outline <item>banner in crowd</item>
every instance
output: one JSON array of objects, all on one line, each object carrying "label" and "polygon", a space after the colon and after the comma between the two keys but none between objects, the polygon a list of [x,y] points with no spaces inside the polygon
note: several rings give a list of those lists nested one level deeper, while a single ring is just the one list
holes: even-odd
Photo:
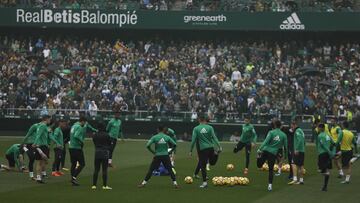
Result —
[{"label": "banner in crowd", "polygon": [[59,9],[32,9],[10,8],[0,8],[0,26],[21,26],[40,27],[89,28],[128,29],[165,29],[169,30],[176,29],[199,30],[233,30],[256,31],[360,31],[360,25],[360,12],[295,12],[291,13],[281,12],[263,12],[259,13],[239,12],[210,12],[188,11],[164,11],[122,10],[96,10]]}]

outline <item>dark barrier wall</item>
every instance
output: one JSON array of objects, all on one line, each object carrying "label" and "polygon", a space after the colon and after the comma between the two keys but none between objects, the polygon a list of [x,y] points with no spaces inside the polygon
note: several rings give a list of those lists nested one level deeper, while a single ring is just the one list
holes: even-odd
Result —
[{"label": "dark barrier wall", "polygon": [[275,12],[252,13],[246,12],[207,12],[185,11],[137,11],[115,10],[83,10],[61,9],[30,9],[8,8],[0,8],[0,26],[38,27],[65,28],[97,28],[120,29],[159,29],[170,30],[174,29],[195,30],[232,30],[255,31],[360,31],[360,12],[299,12],[295,13]]},{"label": "dark barrier wall", "polygon": [[[178,137],[183,137],[186,132],[191,138],[192,130],[197,124],[196,122],[166,122],[142,121],[123,121],[123,131],[125,138],[146,139],[156,132],[157,126],[161,124],[169,127],[175,130]],[[40,120],[20,118],[18,119],[12,119],[0,118],[0,136],[25,136],[26,132],[32,124],[40,121]],[[212,123],[215,129],[216,133],[220,140],[226,140],[235,132],[241,132],[241,124],[227,123]],[[255,127],[258,134],[260,141],[264,138],[268,129],[267,125],[256,125]],[[95,121],[89,121],[89,123],[95,127],[98,127],[99,122]],[[73,119],[71,123],[75,122]]]}]

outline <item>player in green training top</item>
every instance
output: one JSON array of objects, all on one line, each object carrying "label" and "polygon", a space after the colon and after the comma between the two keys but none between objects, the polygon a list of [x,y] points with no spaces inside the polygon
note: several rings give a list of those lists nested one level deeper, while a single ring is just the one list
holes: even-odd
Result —
[{"label": "player in green training top", "polygon": [[64,140],[63,139],[63,134],[62,130],[64,130],[66,126],[66,121],[64,120],[59,120],[58,122],[58,126],[50,136],[51,136],[51,140],[55,143],[54,152],[54,161],[52,167],[52,174],[50,175],[58,177],[59,176],[64,175],[60,170],[60,164],[62,159],[63,153]]},{"label": "player in green training top", "polygon": [[114,116],[108,123],[106,129],[111,140],[110,153],[108,161],[109,167],[113,167],[112,160],[113,153],[117,143],[118,138],[119,138],[120,136],[123,141],[123,136],[121,128],[121,125],[122,123],[120,119],[120,113],[118,112],[116,112]]},{"label": "player in green training top", "polygon": [[[298,125],[296,121],[291,122],[291,128],[294,133],[294,140],[293,144],[294,148],[294,153],[291,164],[293,173],[293,180],[287,184],[290,184],[288,185],[297,184],[304,184],[303,176],[304,172],[304,168],[305,148],[305,135],[303,131]],[[299,181],[298,179],[299,176]]]},{"label": "player in green training top", "polygon": [[[146,146],[149,151],[153,154],[154,154],[154,157],[146,176],[142,182],[138,187],[144,187],[147,183],[151,177],[154,170],[159,168],[161,162],[168,171],[169,172],[175,188],[178,188],[178,185],[176,181],[176,177],[172,170],[172,169],[171,163],[169,155],[173,152],[172,151],[176,149],[176,142],[166,134],[166,132],[167,128],[163,126],[159,126],[158,129],[158,134],[155,135],[148,141]],[[173,146],[169,152],[169,143]],[[150,147],[154,144],[155,144],[155,150]]]},{"label": "player in green training top", "polygon": [[320,171],[324,176],[324,184],[322,188],[322,191],[327,191],[328,181],[329,181],[330,173],[329,169],[332,169],[332,165],[331,161],[334,156],[335,156],[335,152],[331,150],[331,147],[335,145],[335,144],[331,138],[328,134],[324,132],[325,128],[325,125],[321,123],[321,124],[318,125],[319,134],[318,134],[316,142],[316,146],[318,154],[318,167]]},{"label": "player in green training top", "polygon": [[25,167],[23,165],[23,155],[24,151],[21,145],[19,144],[14,144],[6,151],[5,156],[8,161],[8,166],[0,164],[0,169],[4,169],[10,171],[15,171],[15,166],[17,167],[19,171],[25,171]]},{"label": "player in green training top", "polygon": [[[218,140],[218,139],[215,134],[213,127],[207,124],[207,121],[204,116],[199,116],[199,125],[194,128],[193,131],[190,152],[190,156],[192,156],[192,152],[195,145],[197,142],[199,145],[199,159],[200,167],[202,175],[203,182],[200,186],[200,188],[206,188],[207,186],[207,174],[206,165],[208,162],[212,165],[215,165],[217,160],[217,153],[221,151],[222,151],[222,149]],[[214,147],[216,144],[218,148],[218,152],[215,152]]]},{"label": "player in green training top", "polygon": [[34,177],[34,170],[35,154],[35,150],[32,145],[33,145],[35,140],[37,128],[39,124],[40,123],[34,123],[29,129],[22,143],[23,144],[24,144],[27,149],[26,153],[27,153],[29,161],[28,166],[30,179],[32,180],[36,180]]},{"label": "player in green training top", "polygon": [[234,149],[233,152],[236,153],[240,151],[245,147],[246,161],[245,165],[244,174],[247,175],[248,173],[249,164],[250,160],[250,153],[252,148],[255,147],[257,136],[256,132],[252,124],[250,124],[250,118],[245,118],[244,122],[246,123],[242,126],[242,132],[240,138],[240,140]]},{"label": "player in green training top", "polygon": [[284,148],[285,150],[284,154],[287,156],[287,137],[285,133],[280,130],[281,126],[282,125],[280,120],[275,120],[273,121],[274,125],[274,129],[269,132],[266,137],[265,140],[258,150],[258,154],[257,167],[261,168],[266,161],[267,161],[269,167],[268,186],[268,191],[272,191],[273,176],[273,172],[275,161],[276,160],[279,149]]},{"label": "player in green training top", "polygon": [[[98,132],[98,130],[94,128],[89,124],[87,122],[86,118],[82,116],[78,119],[80,120],[74,124],[71,129],[70,134],[70,140],[69,149],[71,164],[71,182],[73,186],[79,186],[78,182],[77,181],[77,177],[85,166],[85,160],[83,151],[84,141],[86,134],[86,132],[88,128],[92,131],[94,132]],[[79,163],[79,166],[77,166],[77,163]]]},{"label": "player in green training top", "polygon": [[51,121],[51,117],[47,115],[45,115],[42,119],[37,128],[36,135],[33,146],[35,149],[36,153],[35,154],[36,166],[36,170],[37,174],[36,181],[39,183],[45,183],[42,178],[46,177],[46,167],[48,162],[49,156],[49,130],[48,125],[49,125]]}]

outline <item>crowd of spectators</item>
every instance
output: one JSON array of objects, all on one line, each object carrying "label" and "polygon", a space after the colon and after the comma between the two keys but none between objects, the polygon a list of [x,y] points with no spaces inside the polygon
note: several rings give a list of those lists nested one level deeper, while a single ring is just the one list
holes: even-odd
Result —
[{"label": "crowd of spectators", "polygon": [[[89,111],[92,116],[99,110],[111,110],[134,111],[139,110],[162,114],[182,111],[191,112],[207,112],[210,116],[217,115],[230,116],[237,113],[264,114],[276,115],[280,112],[284,114],[314,114],[343,116],[350,117],[360,106],[360,44],[351,42],[337,43],[318,41],[287,41],[283,42],[263,41],[230,41],[224,40],[218,43],[206,41],[178,40],[174,41],[157,39],[146,41],[137,40],[131,41],[77,38],[73,37],[32,38],[0,36],[0,109],[11,108],[38,109],[43,113],[53,113],[51,109],[80,109]],[[73,110],[71,114],[76,115],[80,112]]]},{"label": "crowd of spectators", "polygon": [[45,8],[93,9],[120,9],[124,10],[129,9],[160,10],[189,10],[212,11],[234,11],[257,12],[278,12],[301,11],[320,11],[324,12],[343,11],[358,11],[359,0],[0,0],[0,7],[22,7]]}]

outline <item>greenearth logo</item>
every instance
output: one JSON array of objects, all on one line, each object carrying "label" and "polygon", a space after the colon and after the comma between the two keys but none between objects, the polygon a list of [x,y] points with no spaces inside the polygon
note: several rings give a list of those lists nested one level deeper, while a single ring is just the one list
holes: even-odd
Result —
[{"label": "greenearth logo", "polygon": [[225,15],[221,14],[219,15],[211,15],[207,16],[201,15],[190,15],[184,16],[184,23],[192,23],[198,25],[209,25],[217,24],[217,22],[225,22],[227,21],[227,17]]},{"label": "greenearth logo", "polygon": [[16,23],[46,23],[69,24],[95,24],[104,25],[109,24],[118,25],[120,28],[124,25],[136,25],[138,21],[138,17],[135,11],[129,11],[122,13],[105,13],[98,10],[94,11],[84,10],[60,10],[42,9],[38,11],[26,11],[23,9],[16,9]]}]

